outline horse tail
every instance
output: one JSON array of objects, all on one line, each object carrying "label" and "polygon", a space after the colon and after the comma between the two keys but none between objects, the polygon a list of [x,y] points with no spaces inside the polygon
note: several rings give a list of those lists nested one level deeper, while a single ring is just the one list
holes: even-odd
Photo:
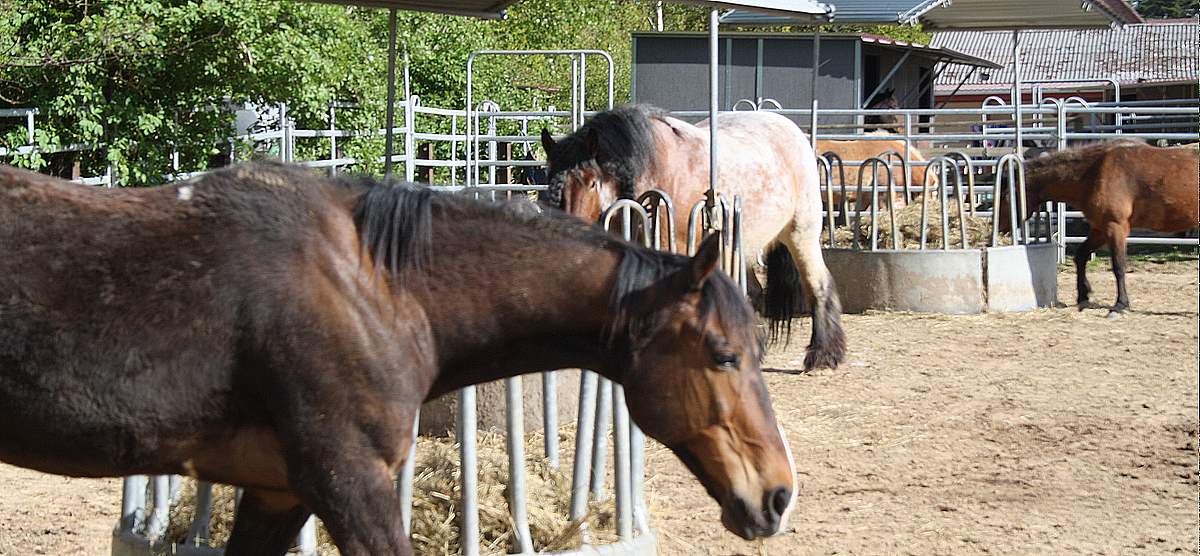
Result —
[{"label": "horse tail", "polygon": [[805,370],[821,367],[835,368],[844,360],[846,339],[841,323],[841,306],[832,276],[823,265],[818,265],[823,275],[810,278],[807,283],[786,246],[779,242],[767,250],[765,257],[767,283],[763,296],[763,314],[768,320],[769,340],[774,343],[782,337],[786,343],[790,338],[792,318],[798,314],[811,313],[813,330],[804,363]]},{"label": "horse tail", "polygon": [[808,312],[801,275],[787,247],[781,243],[776,243],[767,250],[765,257],[767,280],[763,295],[763,313],[769,323],[769,338],[772,343],[777,342],[782,338],[786,344],[790,337],[792,320],[794,316]]}]

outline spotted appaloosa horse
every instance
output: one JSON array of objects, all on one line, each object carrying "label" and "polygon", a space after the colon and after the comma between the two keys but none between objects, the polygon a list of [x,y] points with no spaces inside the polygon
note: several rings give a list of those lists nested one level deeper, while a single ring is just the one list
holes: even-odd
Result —
[{"label": "spotted appaloosa horse", "polygon": [[[811,340],[804,367],[836,367],[844,358],[845,340],[840,321],[840,305],[833,279],[824,263],[821,249],[822,205],[815,157],[808,138],[794,123],[781,115],[765,112],[732,112],[718,116],[720,193],[731,199],[740,195],[743,209],[743,247],[750,257],[765,250],[767,283],[763,297],[764,312],[772,322],[772,336],[785,335],[803,296],[813,312]],[[693,126],[649,105],[627,106],[598,114],[573,134],[557,142],[543,129],[543,146],[548,154],[550,183],[542,201],[593,222],[616,198],[633,198],[650,187],[665,191],[676,204],[675,221],[678,245],[685,245],[689,207],[704,198],[709,185],[709,121]]]},{"label": "spotted appaloosa horse", "polygon": [[[1163,232],[1178,232],[1200,226],[1200,153],[1196,149],[1157,148],[1140,141],[1120,140],[1045,155],[1025,162],[1027,209],[1031,212],[1047,201],[1065,202],[1083,212],[1090,229],[1086,241],[1076,249],[1074,257],[1077,275],[1077,303],[1081,309],[1088,307],[1091,288],[1086,276],[1086,264],[1093,252],[1106,244],[1112,252],[1112,269],[1117,283],[1117,298],[1109,315],[1115,317],[1130,306],[1125,282],[1126,240],[1131,228],[1145,228]],[[1000,230],[1008,232],[1012,227],[1007,192],[1002,192],[998,213]]]},{"label": "spotted appaloosa horse", "polygon": [[411,555],[393,479],[411,443],[412,419],[423,401],[461,387],[526,372],[575,367],[590,368],[625,386],[631,417],[645,432],[675,452],[721,505],[724,526],[748,540],[781,531],[797,490],[790,452],[773,415],[759,367],[762,353],[752,309],[732,281],[718,270],[719,242],[708,240],[693,259],[636,247],[562,214],[543,216],[457,197],[371,182],[334,182],[299,167],[250,164],[213,172],[193,181],[158,188],[98,189],[0,166],[0,461],[52,473],[94,477],[140,474],[183,474],[244,487],[226,555],[283,555],[310,514],[321,517],[342,555]]}]

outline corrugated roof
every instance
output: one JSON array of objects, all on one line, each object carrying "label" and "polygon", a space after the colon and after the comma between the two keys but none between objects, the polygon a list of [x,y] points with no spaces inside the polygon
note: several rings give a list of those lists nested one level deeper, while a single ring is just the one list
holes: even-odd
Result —
[{"label": "corrugated roof", "polygon": [[[1124,0],[1007,0],[1003,2],[988,0],[834,0],[833,22],[840,23],[879,24],[911,24],[920,23],[929,29],[978,29],[1002,28],[1006,29],[1102,27],[1114,24],[1138,23],[1142,20]],[[722,23],[744,25],[776,25],[792,23],[786,20],[766,15],[736,11],[722,18]]]},{"label": "corrugated roof", "polygon": [[[1192,20],[1184,22],[1134,24],[1115,29],[1063,30],[1040,30],[1021,32],[1022,81],[1069,79],[1074,80],[1112,78],[1122,83],[1151,82],[1195,82],[1200,76],[1200,22]],[[1012,82],[1012,33],[1007,31],[953,31],[935,33],[930,45],[958,51],[999,63],[1003,69],[977,73],[966,82],[962,90],[1006,90]],[[934,87],[940,91],[952,90],[972,70],[963,66],[950,66],[938,78]]]},{"label": "corrugated roof", "polygon": [[[520,0],[304,0],[327,3],[384,8],[394,8],[400,10],[433,12],[495,19],[503,17],[505,9]],[[812,21],[817,17],[824,18],[829,10],[829,6],[813,0],[670,0],[675,3],[695,4],[721,8],[729,8],[767,14],[794,23],[798,20],[808,22]]]},{"label": "corrugated roof", "polygon": [[958,65],[974,66],[992,69],[998,69],[999,65],[989,60],[979,57],[956,51],[952,49],[894,39],[882,36],[865,33],[858,35],[862,42],[899,50],[909,50],[927,55],[932,58],[941,59],[952,61]]}]

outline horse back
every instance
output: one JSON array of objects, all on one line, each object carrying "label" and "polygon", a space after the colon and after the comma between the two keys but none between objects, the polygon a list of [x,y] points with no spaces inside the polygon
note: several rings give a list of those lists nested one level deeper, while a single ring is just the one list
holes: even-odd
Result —
[{"label": "horse back", "polygon": [[1096,191],[1099,202],[1111,205],[1113,210],[1121,211],[1126,202],[1129,206],[1130,227],[1147,228],[1167,232],[1180,231],[1200,226],[1200,154],[1196,150],[1163,148],[1140,144],[1111,148],[1103,155]]},{"label": "horse back", "polygon": [[264,360],[251,355],[269,334],[288,334],[279,327],[280,311],[296,305],[295,299],[316,274],[311,261],[322,257],[310,247],[323,225],[322,211],[336,210],[321,186],[304,191],[301,174],[262,171],[257,181],[246,168],[221,172],[190,182],[154,188],[102,189],[76,185],[14,169],[0,168],[0,349],[0,419],[9,433],[0,446],[0,460],[71,475],[103,475],[161,468],[203,442],[205,436],[268,420],[262,403],[270,394],[256,389]]}]

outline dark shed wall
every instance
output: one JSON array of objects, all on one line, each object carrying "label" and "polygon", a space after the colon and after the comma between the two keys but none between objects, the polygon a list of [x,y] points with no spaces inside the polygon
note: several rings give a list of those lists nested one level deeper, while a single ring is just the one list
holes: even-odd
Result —
[{"label": "dark shed wall", "polygon": [[[719,53],[721,65],[719,72],[720,108],[728,111],[740,99],[772,98],[786,108],[809,108],[811,104],[812,54],[812,39],[771,36],[735,36],[722,38]],[[635,101],[653,104],[671,110],[708,110],[708,37],[669,35],[634,35],[634,62],[633,97]],[[855,78],[857,38],[832,37],[822,40],[820,80],[818,84],[818,97],[821,108],[853,108],[860,98]],[[851,122],[853,117],[822,118],[823,122]],[[808,117],[793,117],[798,123],[807,124]],[[760,46],[762,61],[761,74],[758,64]]]}]

